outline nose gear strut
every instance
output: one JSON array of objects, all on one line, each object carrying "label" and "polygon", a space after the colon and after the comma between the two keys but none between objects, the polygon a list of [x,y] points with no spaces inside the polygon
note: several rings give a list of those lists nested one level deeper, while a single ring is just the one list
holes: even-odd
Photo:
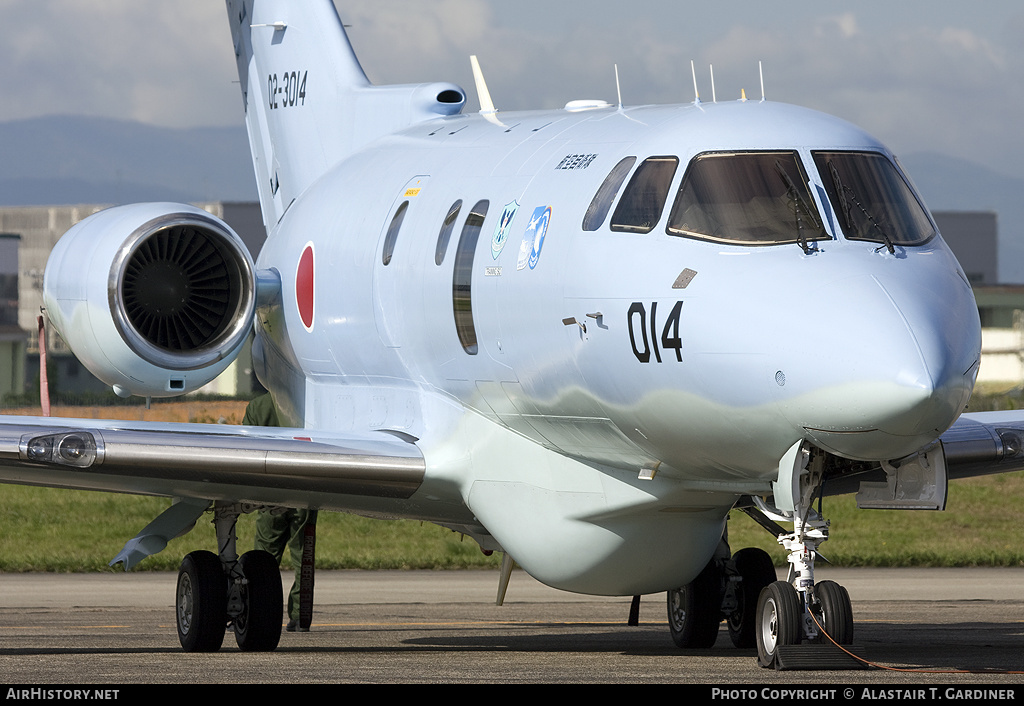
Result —
[{"label": "nose gear strut", "polygon": [[[801,667],[812,665],[823,668],[836,659],[831,650],[831,642],[817,629],[819,624],[835,644],[851,644],[853,636],[852,610],[847,590],[832,581],[814,582],[814,564],[820,545],[828,539],[829,524],[813,506],[814,498],[820,495],[826,456],[821,450],[804,442],[797,442],[780,461],[778,481],[773,483],[774,506],[754,497],[755,506],[770,520],[779,523],[793,523],[793,532],[779,534],[777,538],[788,554],[789,570],[787,580],[774,582],[761,592],[757,607],[756,632],[759,665],[779,669],[789,668],[799,662]],[[850,668],[851,658],[838,652],[842,668]]]}]

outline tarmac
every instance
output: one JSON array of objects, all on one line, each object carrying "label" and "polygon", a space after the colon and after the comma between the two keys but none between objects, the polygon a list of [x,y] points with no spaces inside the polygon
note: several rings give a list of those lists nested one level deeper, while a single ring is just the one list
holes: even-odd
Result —
[{"label": "tarmac", "polygon": [[[279,648],[273,653],[241,653],[228,633],[220,653],[186,654],[177,642],[173,605],[176,574],[159,572],[76,574],[0,574],[0,679],[7,684],[116,684],[521,683],[697,683],[712,698],[730,685],[819,685],[838,700],[874,699],[864,685],[903,685],[907,692],[956,699],[948,685],[1001,685],[1012,698],[1024,672],[1024,569],[840,569],[825,567],[815,577],[835,580],[849,589],[856,621],[854,651],[862,661],[848,660],[848,668],[777,671],[757,667],[755,649],[734,649],[723,624],[713,650],[679,650],[669,638],[664,594],[642,597],[638,625],[628,625],[630,599],[565,593],[543,586],[521,571],[514,572],[503,606],[495,605],[499,575],[494,571],[319,571],[316,576],[314,624],[308,633],[283,633]],[[911,691],[905,685],[930,685]]]}]

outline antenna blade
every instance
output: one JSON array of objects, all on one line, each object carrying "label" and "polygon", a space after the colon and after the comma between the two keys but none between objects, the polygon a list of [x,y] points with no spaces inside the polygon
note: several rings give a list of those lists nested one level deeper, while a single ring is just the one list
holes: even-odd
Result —
[{"label": "antenna blade", "polygon": [[472,70],[481,108],[480,113],[495,113],[496,111],[490,95],[481,69],[476,55],[472,55],[470,58]]},{"label": "antenna blade", "polygon": [[622,99],[618,68],[617,63],[614,66],[618,103],[618,108],[622,110]]}]

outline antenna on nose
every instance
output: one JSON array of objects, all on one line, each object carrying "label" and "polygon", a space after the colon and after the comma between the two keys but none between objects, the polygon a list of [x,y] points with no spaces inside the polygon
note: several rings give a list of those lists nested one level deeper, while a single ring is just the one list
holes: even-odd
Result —
[{"label": "antenna on nose", "polygon": [[693,84],[695,97],[694,104],[699,106],[700,102],[699,93],[697,86],[697,82],[694,63],[691,59],[691,72],[693,80]]},{"label": "antenna on nose", "polygon": [[761,87],[761,91],[762,95],[761,100],[763,103],[765,100],[765,94],[763,72],[762,63],[763,62],[759,61],[759,71]]}]

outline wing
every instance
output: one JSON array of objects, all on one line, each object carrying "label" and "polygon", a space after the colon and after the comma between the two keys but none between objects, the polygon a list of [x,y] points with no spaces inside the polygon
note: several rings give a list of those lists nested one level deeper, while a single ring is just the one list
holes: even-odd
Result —
[{"label": "wing", "polygon": [[945,508],[948,480],[1024,470],[1024,411],[964,413],[936,442],[903,459],[864,465],[854,463],[828,479],[823,488],[824,495],[839,495],[855,493],[858,507],[881,509],[917,509],[940,510]]},{"label": "wing", "polygon": [[425,466],[422,454],[412,440],[383,432],[360,435],[339,435],[300,429],[194,424],[170,424],[63,418],[10,416],[0,426],[0,482],[213,500],[248,501],[300,506],[345,507],[340,497],[409,498],[423,481]]},{"label": "wing", "polygon": [[1024,469],[1024,411],[999,411],[963,414],[940,438],[946,459],[947,471],[950,478],[962,478],[990,474],[1011,472]]}]

